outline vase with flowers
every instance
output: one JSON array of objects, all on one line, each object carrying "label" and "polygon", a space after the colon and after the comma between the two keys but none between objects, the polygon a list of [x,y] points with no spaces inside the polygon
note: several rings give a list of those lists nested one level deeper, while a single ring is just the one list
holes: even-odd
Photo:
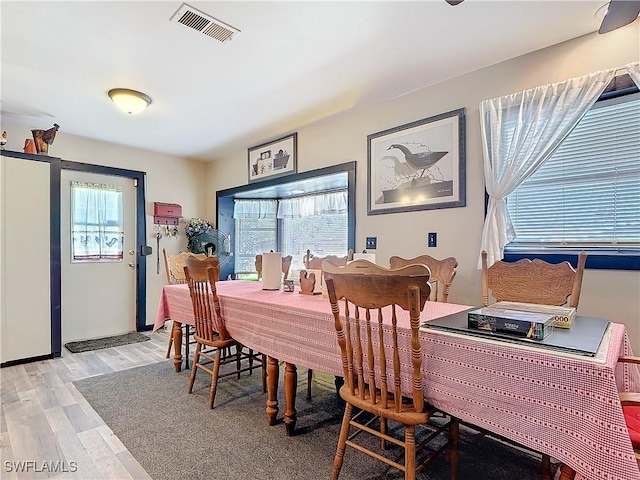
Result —
[{"label": "vase with flowers", "polygon": [[213,230],[214,228],[208,221],[197,218],[192,218],[186,226],[185,229],[185,233],[187,237],[187,247],[189,251],[196,254],[201,253],[205,253],[203,246],[202,236]]}]

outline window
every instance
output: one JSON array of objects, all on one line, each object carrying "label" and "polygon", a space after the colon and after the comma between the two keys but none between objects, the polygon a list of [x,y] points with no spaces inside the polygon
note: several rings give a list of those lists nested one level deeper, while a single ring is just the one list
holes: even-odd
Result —
[{"label": "window", "polygon": [[[303,231],[315,231],[314,226],[310,227],[295,213],[301,209],[296,206],[296,198],[344,191],[342,201],[338,195],[326,195],[323,201],[313,201],[313,213],[319,215],[343,214],[346,222],[345,247],[340,254],[345,255],[355,244],[355,223],[356,161],[345,163],[271,179],[265,181],[218,191],[216,195],[216,227],[231,237],[232,260],[221,264],[221,278],[255,278],[255,255],[271,249],[257,245],[256,235],[266,235],[266,233],[253,232],[254,238],[246,243],[242,240],[253,229],[271,229],[271,238],[275,245],[274,251],[285,252],[285,247],[293,255],[302,257],[303,253],[295,254],[294,249],[303,247],[302,243],[306,240],[299,233],[297,245],[294,240],[289,246],[284,245],[284,239]],[[317,255],[322,255],[321,251],[329,251],[336,246],[322,246],[323,240],[318,241],[308,238],[314,242],[305,248],[318,249]],[[238,201],[262,200],[264,204],[250,206],[242,211],[235,208]],[[260,223],[238,221],[257,218],[266,219],[271,218],[269,222]],[[342,231],[328,232],[332,242],[342,235]],[[293,217],[304,224],[295,226]],[[296,273],[290,269],[290,278],[295,278]],[[330,227],[335,229],[337,224],[333,220]],[[327,219],[316,219],[321,223]],[[322,229],[325,225],[321,224],[317,229]],[[273,206],[267,204],[272,201]]]},{"label": "window", "polygon": [[[346,190],[330,193],[319,193],[281,200],[236,200],[234,209],[236,240],[235,267],[236,278],[248,279],[255,278],[255,255],[272,250],[282,252],[283,256],[292,255],[292,264],[290,270],[290,278],[296,279],[300,270],[304,268],[303,259],[308,248],[313,254],[322,256],[331,255],[345,256],[348,249],[348,231],[347,194]],[[271,204],[277,205],[277,211],[271,208]]]},{"label": "window", "polygon": [[507,207],[517,236],[505,249],[506,253],[530,252],[549,253],[587,251],[592,255],[596,254],[636,256],[640,254],[640,93],[633,93],[596,102],[551,157],[507,198]]},{"label": "window", "polygon": [[235,270],[237,278],[248,279],[257,279],[257,274],[255,274],[255,256],[259,253],[271,251],[277,251],[277,222],[275,218],[268,219],[235,219],[236,224],[235,228],[237,239],[235,253]]},{"label": "window", "polygon": [[123,239],[124,235],[123,214],[123,192],[117,187],[108,185],[72,182],[72,236],[72,261],[121,261],[123,257]]},{"label": "window", "polygon": [[345,213],[316,215],[298,218],[282,219],[282,233],[283,243],[282,248],[285,255],[292,255],[292,263],[290,269],[290,278],[298,279],[300,270],[304,268],[303,258],[308,248],[314,254],[320,256],[334,255],[343,256],[347,254],[348,223],[346,211]]}]

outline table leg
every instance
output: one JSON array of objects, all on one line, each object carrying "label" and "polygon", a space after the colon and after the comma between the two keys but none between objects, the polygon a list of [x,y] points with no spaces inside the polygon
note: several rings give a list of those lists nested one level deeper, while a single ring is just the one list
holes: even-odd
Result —
[{"label": "table leg", "polygon": [[278,412],[278,403],[277,396],[279,376],[279,364],[277,359],[269,356],[267,359],[267,394],[266,411],[268,423],[270,426],[275,425]]},{"label": "table leg", "polygon": [[180,322],[173,321],[173,324],[171,333],[173,337],[174,353],[174,368],[176,372],[181,372],[182,356],[182,326]]},{"label": "table leg", "polygon": [[294,432],[297,419],[297,413],[295,408],[295,404],[297,385],[297,369],[296,365],[289,363],[285,363],[284,384],[285,407],[284,416],[285,432],[287,436],[292,436]]}]

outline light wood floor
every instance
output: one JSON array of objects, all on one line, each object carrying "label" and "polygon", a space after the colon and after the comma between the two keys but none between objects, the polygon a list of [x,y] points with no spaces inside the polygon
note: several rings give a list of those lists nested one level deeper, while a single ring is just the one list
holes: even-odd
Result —
[{"label": "light wood floor", "polygon": [[[0,476],[3,480],[16,479],[63,479],[104,480],[151,479],[131,454],[73,385],[72,381],[154,363],[164,360],[169,338],[166,331],[149,334],[151,341],[77,354],[72,354],[64,349],[62,358],[31,363],[0,369],[1,390],[0,435]],[[35,462],[21,465],[17,462]]]}]

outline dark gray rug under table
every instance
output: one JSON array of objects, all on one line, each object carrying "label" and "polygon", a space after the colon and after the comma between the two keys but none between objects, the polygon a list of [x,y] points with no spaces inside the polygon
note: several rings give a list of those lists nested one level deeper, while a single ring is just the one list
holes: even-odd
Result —
[{"label": "dark gray rug under table", "polygon": [[71,342],[65,344],[65,348],[72,353],[78,353],[102,349],[120,346],[129,344],[138,343],[150,340],[149,336],[136,332],[131,332],[129,333],[93,339]]},{"label": "dark gray rug under table", "polygon": [[[199,371],[193,394],[187,394],[189,372],[175,373],[171,360],[163,362],[73,382],[78,389],[154,480],[190,479],[251,480],[330,479],[343,409],[341,402],[337,400],[331,377],[319,375],[319,381],[314,381],[312,402],[305,401],[306,370],[300,369],[300,380],[297,401],[298,420],[295,436],[286,437],[281,419],[284,402],[280,391],[280,423],[274,426],[267,425],[265,410],[266,395],[262,393],[259,371],[250,376],[246,374],[239,380],[232,376],[220,380],[214,410],[208,409],[209,377]],[[525,480],[540,480],[540,458],[462,426],[460,442],[458,479]],[[401,472],[348,447],[340,480],[375,480],[404,478]],[[417,477],[422,480],[449,480],[449,468],[442,454],[438,460]]]}]

